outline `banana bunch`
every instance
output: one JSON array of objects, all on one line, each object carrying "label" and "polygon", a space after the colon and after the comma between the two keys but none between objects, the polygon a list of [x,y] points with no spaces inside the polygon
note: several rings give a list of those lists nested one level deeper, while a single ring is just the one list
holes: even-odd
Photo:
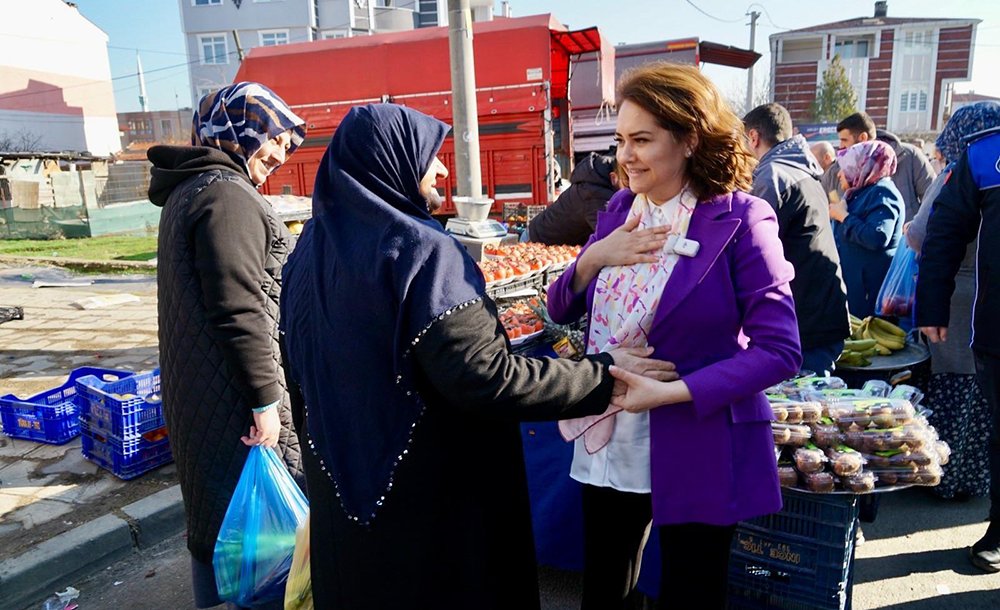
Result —
[{"label": "banana bunch", "polygon": [[887,356],[905,346],[906,333],[899,327],[885,320],[870,315],[863,320],[851,315],[850,320],[852,331],[851,336],[845,343],[844,348],[836,363],[859,368],[871,364],[870,358],[876,355]]}]

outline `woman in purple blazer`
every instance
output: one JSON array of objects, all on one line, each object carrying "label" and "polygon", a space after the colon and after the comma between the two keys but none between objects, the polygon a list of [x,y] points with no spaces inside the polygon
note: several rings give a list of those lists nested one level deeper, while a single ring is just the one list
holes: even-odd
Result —
[{"label": "woman in purple blazer", "polygon": [[633,592],[650,523],[658,527],[663,565],[661,607],[666,599],[700,599],[699,607],[724,607],[730,545],[736,522],[780,510],[781,500],[770,423],[771,411],[761,390],[796,374],[802,361],[790,285],[794,270],[784,258],[774,212],[765,201],[748,195],[754,159],[742,140],[741,125],[713,84],[695,68],[658,62],[630,71],[618,86],[617,161],[627,188],[614,195],[577,261],[549,290],[549,312],[554,321],[567,323],[589,314],[588,353],[611,346],[652,347],[654,358],[675,362],[681,379],[647,385],[622,374],[629,391],[613,397],[606,413],[561,423],[563,437],[576,440],[570,476],[584,484],[584,608],[623,608]]}]

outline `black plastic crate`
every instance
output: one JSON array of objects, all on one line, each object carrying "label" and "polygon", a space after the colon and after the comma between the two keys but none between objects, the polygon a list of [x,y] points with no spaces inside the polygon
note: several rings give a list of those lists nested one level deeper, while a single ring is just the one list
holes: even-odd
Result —
[{"label": "black plastic crate", "polygon": [[858,509],[857,497],[853,495],[829,494],[807,494],[791,490],[783,490],[784,506],[780,512],[738,524],[730,562],[729,587],[729,608],[738,610],[774,608],[789,609],[850,610],[854,546]]}]

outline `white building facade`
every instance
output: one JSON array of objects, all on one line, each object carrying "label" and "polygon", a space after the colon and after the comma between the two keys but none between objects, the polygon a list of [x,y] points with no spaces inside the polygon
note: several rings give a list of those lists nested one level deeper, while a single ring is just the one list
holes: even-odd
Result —
[{"label": "white building facade", "polygon": [[0,20],[0,139],[9,146],[32,143],[34,151],[61,151],[88,152],[94,155],[108,155],[121,149],[107,47],[108,36],[78,12],[77,8],[59,0],[32,0],[28,2],[5,2],[3,16]]},{"label": "white building facade", "polygon": [[[253,47],[277,45],[412,29],[447,25],[447,0],[178,0],[188,54],[191,59],[189,66],[192,96],[195,106],[203,95],[231,83],[240,65],[240,56]],[[471,0],[475,21],[493,19],[493,0]]]}]

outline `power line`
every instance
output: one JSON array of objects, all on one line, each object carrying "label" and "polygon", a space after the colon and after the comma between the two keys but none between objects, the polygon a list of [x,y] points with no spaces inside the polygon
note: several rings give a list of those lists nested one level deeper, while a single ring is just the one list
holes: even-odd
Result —
[{"label": "power line", "polygon": [[766,7],[762,4],[755,2],[748,6],[748,10],[754,7],[759,7],[763,11],[766,18],[770,25],[777,29],[782,30],[788,30],[793,29],[780,26],[775,24],[768,11]]},{"label": "power line", "polygon": [[725,23],[735,23],[743,21],[742,17],[734,20],[730,20],[722,19],[708,13],[699,7],[691,0],[685,0],[688,4],[704,15],[714,20]]},{"label": "power line", "polygon": [[[55,90],[49,90],[47,91],[31,91],[4,95],[0,95],[0,101],[30,96],[50,94]],[[201,58],[187,62],[145,71],[144,74],[154,73],[189,66],[193,64],[201,62]],[[56,88],[60,91],[88,86],[101,85],[108,81],[101,80],[73,85],[69,85]],[[111,82],[128,78],[136,77],[136,73],[131,73],[109,78]],[[235,55],[235,52],[230,52],[225,56]]]}]

